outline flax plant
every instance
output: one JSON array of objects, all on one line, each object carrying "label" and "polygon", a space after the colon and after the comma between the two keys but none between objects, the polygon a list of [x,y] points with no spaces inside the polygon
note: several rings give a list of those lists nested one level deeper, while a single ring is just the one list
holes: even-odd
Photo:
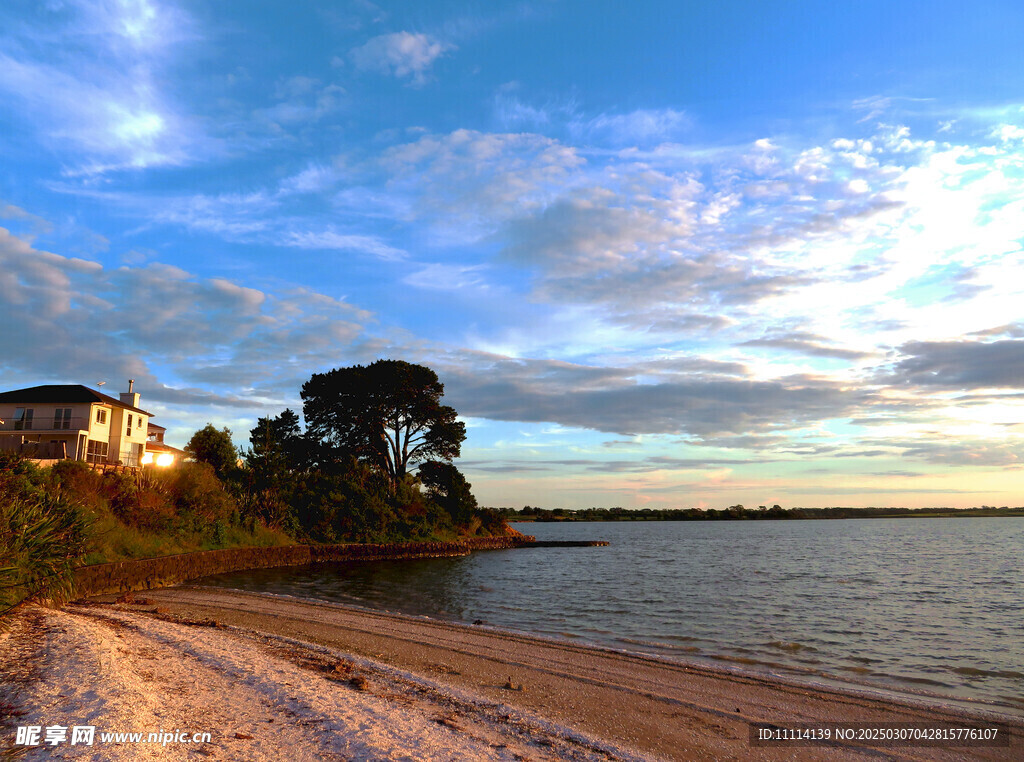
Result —
[{"label": "flax plant", "polygon": [[0,615],[22,602],[48,600],[57,604],[68,600],[74,593],[74,569],[84,555],[89,528],[88,521],[77,506],[63,497],[46,494],[20,495],[0,489]]}]

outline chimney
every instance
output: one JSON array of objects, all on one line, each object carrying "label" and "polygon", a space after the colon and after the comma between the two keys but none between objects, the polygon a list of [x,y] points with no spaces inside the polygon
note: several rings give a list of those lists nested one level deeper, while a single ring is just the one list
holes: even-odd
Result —
[{"label": "chimney", "polygon": [[120,401],[125,404],[134,407],[138,407],[140,397],[139,393],[133,392],[134,379],[129,379],[128,392],[119,394]]}]

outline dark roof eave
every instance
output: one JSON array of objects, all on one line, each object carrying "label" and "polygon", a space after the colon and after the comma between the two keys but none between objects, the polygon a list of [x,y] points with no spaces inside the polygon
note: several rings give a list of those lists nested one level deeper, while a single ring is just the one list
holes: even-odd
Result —
[{"label": "dark roof eave", "polygon": [[153,416],[149,412],[102,393],[77,384],[68,385],[42,385],[0,393],[0,403],[47,404],[79,404],[83,403],[111,405],[148,416]]}]

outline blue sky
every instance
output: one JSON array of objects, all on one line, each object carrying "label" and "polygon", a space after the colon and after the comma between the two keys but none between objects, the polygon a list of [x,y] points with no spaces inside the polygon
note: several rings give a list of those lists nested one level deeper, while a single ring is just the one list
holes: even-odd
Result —
[{"label": "blue sky", "polygon": [[483,504],[519,506],[934,505],[1021,504],[1024,446],[1024,103],[1020,96],[1024,10],[1012,2],[583,3],[225,3],[71,0],[3,3],[0,20],[0,386],[104,382],[115,392],[130,379],[179,445],[207,421],[232,428],[240,445],[258,416],[300,406],[297,390],[313,372],[389,357],[427,364],[438,372],[470,432],[460,463]]}]

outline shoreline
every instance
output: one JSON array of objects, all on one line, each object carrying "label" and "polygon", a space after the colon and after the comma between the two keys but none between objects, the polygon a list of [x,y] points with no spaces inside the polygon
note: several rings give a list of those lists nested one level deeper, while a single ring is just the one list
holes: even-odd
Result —
[{"label": "shoreline", "polygon": [[[674,654],[642,649],[644,642],[618,638],[599,640],[565,632],[534,631],[480,621],[476,622],[337,601],[321,600],[283,593],[247,590],[240,588],[200,585],[189,582],[174,587],[181,590],[212,591],[261,597],[284,602],[335,607],[358,614],[377,615],[428,625],[449,625],[484,633],[536,641],[556,647],[598,652],[694,670],[776,683],[796,690],[833,691],[866,699],[905,705],[923,710],[942,710],[990,719],[996,722],[1010,721],[1024,725],[1024,710],[1008,704],[994,704],[985,700],[895,686],[865,679],[858,679],[810,668],[800,668],[788,664],[736,659],[716,654]],[[145,597],[156,591],[145,591],[139,595]]]},{"label": "shoreline", "polygon": [[536,540],[513,529],[510,534],[441,541],[416,541],[385,543],[298,544],[278,546],[251,546],[191,552],[146,558],[120,560],[77,567],[73,572],[77,598],[131,592],[162,588],[217,574],[267,568],[304,566],[313,564],[352,561],[396,560],[463,556],[476,551],[512,549],[527,546]]},{"label": "shoreline", "polygon": [[[87,616],[123,615],[158,622],[184,618],[193,622],[214,621],[238,636],[275,638],[300,650],[320,649],[349,654],[368,663],[441,682],[456,691],[577,731],[603,749],[598,758],[723,759],[820,759],[883,757],[894,759],[1007,759],[1024,757],[1024,720],[983,711],[899,700],[894,696],[800,684],[771,676],[673,661],[631,652],[571,643],[515,632],[282,597],[209,588],[181,587],[147,591],[145,605],[114,605],[90,601],[88,606],[69,606],[68,611]],[[851,743],[793,748],[752,746],[749,737],[751,722],[784,726],[796,723],[921,723],[947,725],[966,722],[1003,724],[1010,729],[1009,747],[888,747]],[[178,627],[188,639],[200,628]],[[546,758],[534,748],[524,758]]]}]

